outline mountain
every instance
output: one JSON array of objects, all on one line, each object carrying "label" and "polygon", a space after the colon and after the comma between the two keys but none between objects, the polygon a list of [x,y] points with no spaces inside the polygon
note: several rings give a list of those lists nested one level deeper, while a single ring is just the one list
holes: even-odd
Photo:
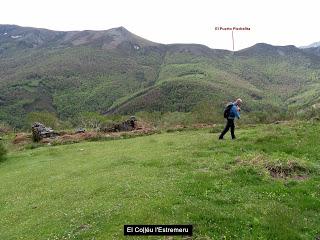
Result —
[{"label": "mountain", "polygon": [[24,126],[26,113],[34,111],[54,111],[63,119],[72,119],[82,112],[93,111],[109,114],[111,113],[132,114],[139,111],[191,111],[204,101],[212,103],[220,113],[225,103],[240,95],[245,101],[243,111],[274,111],[278,109],[303,109],[320,102],[320,56],[314,48],[301,49],[294,46],[274,46],[263,43],[235,52],[210,48],[196,44],[159,44],[142,38],[121,27],[103,31],[54,31],[43,29],[29,28],[12,25],[0,25],[0,121],[4,121],[18,127]]},{"label": "mountain", "polygon": [[103,49],[109,49],[116,48],[120,44],[126,41],[129,41],[134,44],[138,44],[142,46],[146,46],[159,45],[135,35],[131,33],[123,27],[115,28],[104,31],[93,31],[89,30],[83,31],[53,31],[45,29],[41,29],[26,27],[22,27],[14,25],[0,25],[0,34],[2,43],[10,43],[15,46],[23,48],[24,47],[34,48],[47,47],[61,47],[85,45],[90,46],[88,45],[99,47]]},{"label": "mountain", "polygon": [[315,42],[309,45],[305,46],[301,46],[300,48],[309,48],[320,47],[320,40],[319,42]]}]

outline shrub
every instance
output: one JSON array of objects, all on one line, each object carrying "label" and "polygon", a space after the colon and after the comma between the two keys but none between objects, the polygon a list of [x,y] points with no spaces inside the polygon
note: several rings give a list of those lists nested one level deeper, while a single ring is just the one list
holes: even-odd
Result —
[{"label": "shrub", "polygon": [[101,114],[97,112],[83,112],[85,113],[80,113],[77,117],[74,122],[74,125],[79,126],[86,128],[93,129],[98,129],[108,127],[115,123],[118,123],[128,119],[128,116],[116,115],[110,115],[106,116]]},{"label": "shrub", "polygon": [[27,118],[28,128],[35,122],[39,122],[49,127],[55,128],[55,129],[60,127],[61,124],[59,119],[58,118],[55,113],[49,112],[43,111],[45,112],[32,112],[28,113]]}]

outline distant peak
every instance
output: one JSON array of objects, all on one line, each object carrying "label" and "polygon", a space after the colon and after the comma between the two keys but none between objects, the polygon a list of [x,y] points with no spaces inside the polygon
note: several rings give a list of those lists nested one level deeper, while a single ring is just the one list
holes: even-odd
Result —
[{"label": "distant peak", "polygon": [[275,47],[273,45],[265,43],[256,43],[256,44],[251,47],[267,48],[270,48]]},{"label": "distant peak", "polygon": [[293,50],[297,49],[297,47],[293,45],[287,45],[281,46],[277,46],[265,43],[258,43],[248,48],[239,51],[250,50],[257,50],[261,51],[268,50],[279,50],[277,49],[286,50]]},{"label": "distant peak", "polygon": [[301,46],[300,48],[308,48],[319,47],[320,45],[320,40],[319,42],[315,42],[309,45],[305,46]]},{"label": "distant peak", "polygon": [[115,28],[119,30],[122,31],[128,31],[125,27],[121,26],[119,27]]},{"label": "distant peak", "polygon": [[119,26],[121,27],[112,28],[108,30],[106,30],[107,33],[113,35],[113,36],[117,36],[123,38],[129,38],[133,36],[133,34],[124,27],[123,26]]},{"label": "distant peak", "polygon": [[115,31],[125,33],[130,33],[130,31],[128,31],[125,27],[121,26],[120,27],[112,28],[106,31]]}]

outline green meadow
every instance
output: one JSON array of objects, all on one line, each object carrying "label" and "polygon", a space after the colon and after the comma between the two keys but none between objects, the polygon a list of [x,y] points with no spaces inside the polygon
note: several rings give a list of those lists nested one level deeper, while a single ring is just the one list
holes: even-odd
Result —
[{"label": "green meadow", "polygon": [[237,140],[231,141],[228,133],[223,142],[217,139],[222,126],[211,129],[191,130],[159,133],[154,135],[108,141],[84,142],[74,144],[55,146],[46,146],[34,149],[9,151],[7,158],[0,163],[0,239],[6,240],[21,239],[31,240],[36,239],[145,239],[145,237],[123,237],[123,224],[194,224],[194,233],[192,238],[182,237],[169,238],[161,237],[146,237],[149,239],[320,239],[320,147],[319,140],[320,124],[308,122],[290,122],[277,124],[241,126],[236,129]]}]

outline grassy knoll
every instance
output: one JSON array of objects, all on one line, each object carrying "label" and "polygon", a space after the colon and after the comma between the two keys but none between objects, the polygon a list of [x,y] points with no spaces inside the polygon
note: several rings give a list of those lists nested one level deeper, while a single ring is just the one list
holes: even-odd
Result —
[{"label": "grassy knoll", "polygon": [[[314,239],[320,235],[320,178],[319,174],[320,154],[319,136],[320,124],[303,123],[263,125],[252,127],[243,127],[237,131],[238,140],[218,141],[216,131],[203,130],[174,132],[114,141],[86,142],[71,145],[53,146],[21,151],[11,152],[5,161],[0,162],[0,239],[123,239],[123,224],[194,224],[194,239]],[[165,239],[159,237],[149,239]]]}]

